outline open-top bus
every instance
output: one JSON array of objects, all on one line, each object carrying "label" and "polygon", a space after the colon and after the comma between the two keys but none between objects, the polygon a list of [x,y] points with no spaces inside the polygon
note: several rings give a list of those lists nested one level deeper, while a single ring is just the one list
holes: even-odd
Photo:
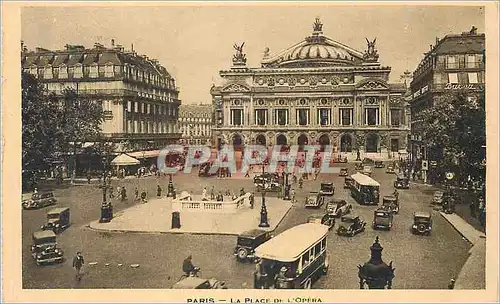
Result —
[{"label": "open-top bus", "polygon": [[366,205],[378,205],[379,201],[380,191],[380,184],[369,176],[362,174],[358,172],[358,173],[351,175],[352,180],[350,186],[351,195],[359,204]]},{"label": "open-top bus", "polygon": [[256,270],[254,274],[254,288],[259,289],[300,289],[298,288],[310,289],[314,281],[322,275],[327,273],[328,269],[327,248],[327,238],[329,227],[325,225],[316,223],[307,223],[290,228],[256,248],[255,255],[259,261],[256,265]]}]

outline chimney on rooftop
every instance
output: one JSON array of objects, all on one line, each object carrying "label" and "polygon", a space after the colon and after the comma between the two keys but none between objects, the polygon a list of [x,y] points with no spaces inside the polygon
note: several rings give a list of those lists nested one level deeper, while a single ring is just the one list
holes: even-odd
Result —
[{"label": "chimney on rooftop", "polygon": [[115,40],[113,39],[111,39],[111,46],[114,47],[115,45]]},{"label": "chimney on rooftop", "polygon": [[131,51],[134,52],[134,45],[132,42],[131,47]]},{"label": "chimney on rooftop", "polygon": [[436,39],[436,46],[439,42],[440,40],[437,36]]}]

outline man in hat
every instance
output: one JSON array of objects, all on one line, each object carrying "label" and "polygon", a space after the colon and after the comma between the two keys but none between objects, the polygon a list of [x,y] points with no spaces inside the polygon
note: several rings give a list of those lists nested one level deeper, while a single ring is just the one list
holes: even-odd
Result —
[{"label": "man in hat", "polygon": [[77,252],[77,255],[74,257],[73,262],[72,264],[76,271],[76,276],[75,276],[77,281],[80,281],[81,279],[82,274],[81,273],[81,269],[84,264],[84,259],[81,253],[82,252]]},{"label": "man in hat", "polygon": [[157,197],[161,197],[162,189],[159,184],[158,186],[157,184]]},{"label": "man in hat", "polygon": [[192,262],[192,255],[189,255],[183,262],[182,271],[189,277],[195,270],[196,272],[197,267],[194,266]]}]

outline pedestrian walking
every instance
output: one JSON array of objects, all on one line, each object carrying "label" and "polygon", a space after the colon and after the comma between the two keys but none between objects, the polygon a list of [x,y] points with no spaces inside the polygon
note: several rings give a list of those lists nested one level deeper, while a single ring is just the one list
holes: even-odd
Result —
[{"label": "pedestrian walking", "polygon": [[109,198],[114,198],[115,197],[114,194],[114,189],[112,187],[108,187],[110,191],[109,192]]},{"label": "pedestrian walking", "polygon": [[475,218],[476,216],[476,209],[475,202],[473,201],[469,204],[470,212],[471,216]]},{"label": "pedestrian walking", "polygon": [[74,257],[72,265],[75,269],[76,273],[75,277],[77,281],[80,281],[82,276],[82,274],[81,270],[84,264],[84,259],[81,253],[82,252],[77,252],[76,256]]},{"label": "pedestrian walking", "polygon": [[302,189],[303,187],[303,179],[304,178],[300,177],[299,182],[299,189]]},{"label": "pedestrian walking", "polygon": [[161,197],[162,191],[162,187],[161,189],[160,185],[157,185],[157,197]]},{"label": "pedestrian walking", "polygon": [[38,189],[36,188],[34,188],[34,190],[33,194],[38,194]]},{"label": "pedestrian walking", "polygon": [[122,197],[122,187],[118,186],[117,189],[117,198],[119,201]]},{"label": "pedestrian walking", "polygon": [[207,191],[206,187],[204,187],[202,193],[202,201],[206,201],[207,199]]},{"label": "pedestrian walking", "polygon": [[210,200],[214,200],[215,198],[215,193],[214,186],[212,186],[210,196]]},{"label": "pedestrian walking", "polygon": [[250,208],[253,209],[254,207],[254,198],[255,200],[254,195],[252,192],[250,196],[249,195]]},{"label": "pedestrian walking", "polygon": [[245,194],[245,192],[244,188],[241,188],[240,191],[240,196],[244,196]]},{"label": "pedestrian walking", "polygon": [[250,169],[248,169],[247,168],[246,173],[244,177],[247,178],[245,177],[250,177],[249,173],[250,171]]},{"label": "pedestrian walking", "polygon": [[89,185],[91,182],[91,177],[90,170],[87,174],[87,181]]},{"label": "pedestrian walking", "polygon": [[124,201],[127,199],[126,189],[125,187],[121,187],[121,200]]},{"label": "pedestrian walking", "polygon": [[292,204],[295,204],[295,190],[293,189],[292,188],[290,192],[291,200]]},{"label": "pedestrian walking", "polygon": [[147,194],[145,190],[143,190],[141,194],[141,199],[144,204],[146,202]]},{"label": "pedestrian walking", "polygon": [[139,191],[137,187],[136,187],[134,191],[135,196],[134,199],[136,201],[138,201],[140,199],[139,195]]}]

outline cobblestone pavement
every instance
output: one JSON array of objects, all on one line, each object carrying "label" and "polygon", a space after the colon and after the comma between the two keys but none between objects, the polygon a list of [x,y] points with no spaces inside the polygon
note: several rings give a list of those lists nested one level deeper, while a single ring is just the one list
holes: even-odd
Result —
[{"label": "cobblestone pavement", "polygon": [[[60,206],[71,206],[72,226],[58,237],[59,244],[66,252],[67,261],[62,264],[42,267],[36,266],[30,255],[31,234],[44,224],[47,209],[22,211],[23,263],[22,271],[24,288],[169,288],[180,278],[183,258],[192,253],[194,263],[202,268],[201,277],[224,279],[230,288],[252,288],[252,265],[237,262],[232,255],[236,239],[232,236],[174,234],[141,234],[96,232],[84,227],[91,221],[99,218],[101,199],[101,193],[96,184],[67,187],[55,191]],[[369,227],[375,207],[359,206],[342,187],[344,179],[335,175],[320,175],[317,181],[306,181],[303,189],[297,189],[298,204],[293,207],[278,228],[277,233],[296,225],[307,221],[307,216],[320,211],[304,209],[303,202],[308,191],[318,190],[321,180],[333,180],[336,185],[336,197],[343,197],[353,204],[355,212],[361,215],[368,223],[366,231],[352,238],[341,238],[332,231],[329,237],[330,272],[314,284],[313,288],[358,289],[357,266],[369,260],[369,247],[378,235],[384,248],[383,258],[387,263],[393,261],[396,275],[393,289],[446,289],[450,279],[456,277],[465,262],[470,245],[456,232],[454,228],[429,206],[432,191],[419,187],[399,191],[403,209],[396,216],[392,231],[374,231]],[[198,178],[196,172],[189,175],[178,175],[174,177],[174,185],[180,190],[200,192],[205,185],[209,189],[214,185],[216,189],[238,191],[242,187],[249,191],[253,189],[251,178],[239,179]],[[168,177],[148,178],[113,181],[113,186],[124,185],[127,189],[129,200],[125,202],[114,201],[115,210],[119,211],[135,204],[132,200],[134,187],[147,190],[150,195],[155,195],[157,183],[166,191]],[[413,211],[430,210],[434,216],[434,228],[431,236],[415,236],[410,233]],[[82,252],[87,264],[82,282],[75,282],[71,261],[77,250]],[[384,169],[374,169],[374,178],[381,183],[381,196],[393,192],[392,183],[396,176],[386,174]],[[130,264],[139,264],[139,268],[131,268]],[[89,266],[96,261],[97,265]]]}]

